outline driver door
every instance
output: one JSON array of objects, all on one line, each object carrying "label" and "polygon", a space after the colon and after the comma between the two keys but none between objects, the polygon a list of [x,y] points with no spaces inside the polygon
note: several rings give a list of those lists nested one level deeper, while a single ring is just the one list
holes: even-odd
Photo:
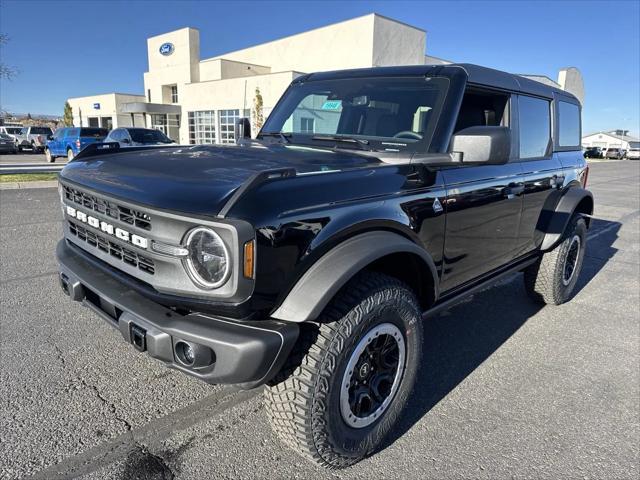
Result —
[{"label": "driver door", "polygon": [[[515,161],[500,165],[464,165],[464,160],[461,165],[442,169],[447,194],[443,205],[446,212],[446,223],[441,288],[443,292],[463,285],[515,259],[518,251],[518,234],[523,205],[524,179],[521,164]],[[512,102],[510,93],[470,89],[465,93],[455,129],[456,132],[472,126],[506,126],[511,128]],[[517,159],[517,143],[512,130],[511,159]]]}]

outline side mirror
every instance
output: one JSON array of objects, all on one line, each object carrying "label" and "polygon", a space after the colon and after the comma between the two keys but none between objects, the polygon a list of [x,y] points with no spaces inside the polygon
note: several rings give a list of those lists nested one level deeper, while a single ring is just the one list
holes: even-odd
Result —
[{"label": "side mirror", "polygon": [[507,163],[510,157],[511,145],[511,132],[508,127],[494,126],[474,126],[459,131],[452,138],[450,152],[460,155],[462,163],[470,163],[503,164]]},{"label": "side mirror", "polygon": [[49,135],[47,138],[47,140],[51,140],[50,141],[54,139],[54,136],[53,135]]},{"label": "side mirror", "polygon": [[237,119],[235,126],[235,133],[236,143],[239,143],[242,139],[251,139],[251,127],[249,119],[250,118],[244,117]]}]

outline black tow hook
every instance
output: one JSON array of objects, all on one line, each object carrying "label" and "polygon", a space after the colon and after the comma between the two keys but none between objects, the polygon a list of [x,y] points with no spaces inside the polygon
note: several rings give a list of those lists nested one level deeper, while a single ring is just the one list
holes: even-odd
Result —
[{"label": "black tow hook", "polygon": [[138,351],[143,352],[146,350],[146,331],[140,327],[134,324],[132,324],[130,328],[130,332],[131,342]]}]

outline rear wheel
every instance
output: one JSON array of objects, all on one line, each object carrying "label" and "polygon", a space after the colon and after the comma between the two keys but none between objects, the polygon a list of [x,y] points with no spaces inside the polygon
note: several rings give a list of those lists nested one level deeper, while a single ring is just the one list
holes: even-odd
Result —
[{"label": "rear wheel", "polygon": [[333,301],[324,313],[319,326],[303,324],[298,350],[290,357],[288,364],[265,389],[265,400],[271,425],[278,436],[289,446],[313,461],[328,468],[341,468],[354,464],[375,450],[399,418],[414,384],[422,350],[422,332],[420,308],[413,292],[401,282],[391,277],[375,273],[364,273],[355,278]]},{"label": "rear wheel", "polygon": [[582,266],[586,247],[587,231],[585,220],[579,214],[575,214],[570,220],[561,242],[552,250],[544,254],[540,260],[525,269],[524,275],[525,287],[530,296],[539,303],[559,305],[569,300],[573,294]]},{"label": "rear wheel", "polygon": [[72,161],[75,155],[72,149],[68,149],[67,152],[67,157],[68,161]]}]

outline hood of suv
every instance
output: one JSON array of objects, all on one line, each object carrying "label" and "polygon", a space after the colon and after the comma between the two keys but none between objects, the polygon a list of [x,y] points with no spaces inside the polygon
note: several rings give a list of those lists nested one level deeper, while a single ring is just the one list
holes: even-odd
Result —
[{"label": "hood of suv", "polygon": [[202,215],[214,215],[218,213],[232,193],[256,172],[272,169],[294,167],[298,174],[376,166],[381,163],[378,159],[350,152],[275,144],[268,146],[256,145],[249,147],[225,146],[205,146],[156,148],[88,157],[76,159],[65,166],[60,175],[62,179],[101,193],[137,204],[174,211]]}]

